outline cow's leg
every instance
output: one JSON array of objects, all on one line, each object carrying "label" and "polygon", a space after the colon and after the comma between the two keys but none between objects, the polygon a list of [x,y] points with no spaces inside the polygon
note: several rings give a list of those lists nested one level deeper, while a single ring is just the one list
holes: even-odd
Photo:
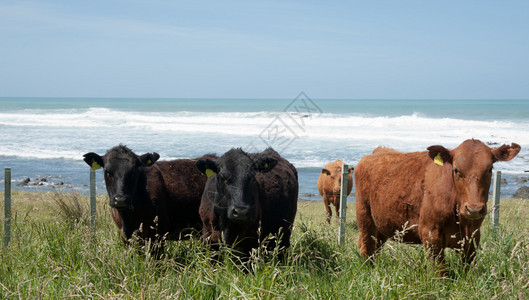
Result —
[{"label": "cow's leg", "polygon": [[284,260],[286,251],[290,246],[290,242],[291,232],[292,228],[290,224],[286,223],[284,226],[281,230],[280,251],[278,254],[278,258],[282,261]]},{"label": "cow's leg", "polygon": [[360,233],[359,236],[358,244],[360,248],[360,253],[364,258],[368,258],[372,256],[377,248],[376,243],[374,237],[376,238],[377,232],[376,226],[373,219],[371,215],[370,209],[361,198],[359,201],[357,197],[357,221]]},{"label": "cow's leg", "polygon": [[278,257],[282,260],[284,256],[284,252],[290,247],[290,240],[292,227],[291,223],[284,220],[271,224],[261,223],[261,235],[260,239],[262,243],[267,236],[270,239],[266,240],[266,248],[268,251],[272,251],[278,246],[277,239],[279,239],[279,248]]},{"label": "cow's leg", "polygon": [[370,226],[370,227],[365,228],[360,230],[359,240],[358,243],[360,248],[360,252],[361,254],[364,258],[368,258],[372,256],[375,252],[377,249],[375,240],[374,236],[376,235],[373,233],[376,229],[375,228]]},{"label": "cow's leg", "polygon": [[440,235],[438,230],[428,230],[424,228],[421,232],[421,238],[423,245],[425,249],[429,254],[430,258],[435,262],[435,266],[440,276],[448,276],[449,272],[445,265],[445,258],[444,251],[445,247],[442,243],[442,239]]},{"label": "cow's leg", "polygon": [[465,242],[463,246],[462,259],[465,264],[467,269],[474,259],[476,254],[476,248],[479,244],[480,240],[480,232],[478,231],[472,236],[474,237],[467,237],[465,238]]},{"label": "cow's leg", "polygon": [[111,215],[114,222],[118,228],[120,233],[120,236],[124,244],[128,244],[128,239],[124,230],[123,223],[123,222],[120,215],[119,214],[118,210],[114,208],[112,208],[111,211]]},{"label": "cow's leg", "polygon": [[431,247],[427,248],[429,251],[430,257],[434,260],[435,266],[436,269],[439,276],[443,276],[445,277],[449,275],[449,271],[445,264],[445,256],[444,252],[445,248],[439,247],[435,246],[437,247]]},{"label": "cow's leg", "polygon": [[148,223],[147,224],[142,223],[139,230],[137,231],[138,241],[140,246],[141,252],[146,253],[147,250],[152,257],[157,260],[160,259],[164,249],[165,235],[157,232],[155,225],[152,223]]},{"label": "cow's leg", "polygon": [[336,197],[334,200],[334,202],[335,214],[338,219],[340,216],[339,210],[340,208],[340,201],[339,197]]},{"label": "cow's leg", "polygon": [[326,220],[329,225],[332,217],[332,211],[330,207],[330,202],[328,197],[324,195],[323,198],[323,200],[327,214],[327,218]]},{"label": "cow's leg", "polygon": [[150,239],[150,240],[152,244],[150,250],[151,257],[155,258],[157,260],[161,259],[164,250],[165,240],[162,238],[156,237],[152,239]]},{"label": "cow's leg", "polygon": [[375,253],[377,253],[381,250],[380,249],[387,240],[388,238],[382,234],[378,231],[377,230],[374,236],[375,242]]}]

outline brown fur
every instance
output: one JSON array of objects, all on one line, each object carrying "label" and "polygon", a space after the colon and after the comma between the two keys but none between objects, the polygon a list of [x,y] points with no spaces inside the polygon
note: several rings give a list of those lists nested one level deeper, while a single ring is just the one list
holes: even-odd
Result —
[{"label": "brown fur", "polygon": [[[486,212],[486,205],[491,179],[492,164],[498,160],[507,161],[515,157],[520,150],[520,146],[514,143],[510,146],[504,145],[495,149],[491,149],[478,140],[467,140],[451,151],[441,146],[432,146],[423,152],[401,153],[394,150],[381,148],[362,158],[355,170],[357,220],[360,232],[359,240],[360,252],[365,257],[370,257],[379,249],[388,238],[394,238],[397,231],[406,231],[399,236],[403,242],[416,244],[421,242],[439,262],[443,262],[445,248],[462,248],[463,260],[469,264],[475,256],[475,250],[480,240],[480,227]],[[443,167],[432,161],[438,154],[444,159]]]},{"label": "brown fur", "polygon": [[[208,155],[193,159],[180,159],[169,161],[160,161],[150,166],[145,168],[146,181],[142,191],[138,191],[139,194],[145,194],[145,202],[144,208],[133,209],[131,218],[135,222],[130,227],[135,228],[142,227],[142,232],[137,232],[143,239],[154,238],[156,233],[163,235],[168,234],[167,239],[178,239],[189,230],[201,231],[201,222],[198,211],[202,194],[207,178],[196,169],[195,164],[197,159],[205,158],[216,159],[216,156]],[[128,242],[127,234],[124,230],[123,221],[117,209],[112,208],[112,217],[119,230],[124,243]],[[157,217],[158,225],[153,224],[154,217]],[[151,228],[157,226],[157,233]]]},{"label": "brown fur", "polygon": [[[331,204],[335,207],[336,216],[339,216],[340,200],[341,186],[342,166],[344,163],[339,159],[325,165],[325,167],[320,174],[317,182],[317,186],[319,193],[323,196],[323,200],[327,214],[327,221],[329,224],[332,216],[332,211],[330,206]],[[351,194],[352,186],[352,174],[353,168],[348,168],[348,182],[347,195]]]},{"label": "brown fur", "polygon": [[388,148],[380,146],[371,152],[374,154],[385,153],[401,153],[391,148]]}]

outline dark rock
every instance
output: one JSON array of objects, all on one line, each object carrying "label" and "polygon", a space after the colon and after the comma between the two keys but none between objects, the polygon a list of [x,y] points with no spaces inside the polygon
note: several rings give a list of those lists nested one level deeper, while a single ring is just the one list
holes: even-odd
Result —
[{"label": "dark rock", "polygon": [[508,184],[507,180],[505,178],[501,178],[501,184],[504,185]]},{"label": "dark rock", "polygon": [[18,186],[27,186],[31,180],[29,179],[31,178],[27,178],[23,180],[16,184]]},{"label": "dark rock", "polygon": [[524,186],[519,188],[518,188],[515,193],[514,192],[513,198],[522,198],[529,199],[529,188],[528,186]]},{"label": "dark rock", "polygon": [[499,145],[499,143],[497,142],[486,142],[487,145],[492,146]]},{"label": "dark rock", "polygon": [[523,177],[521,178],[517,180],[516,179],[516,183],[521,183],[521,184],[525,183],[529,181],[529,178],[525,177]]},{"label": "dark rock", "polygon": [[320,196],[318,194],[310,193],[299,193],[299,196],[312,197]]}]

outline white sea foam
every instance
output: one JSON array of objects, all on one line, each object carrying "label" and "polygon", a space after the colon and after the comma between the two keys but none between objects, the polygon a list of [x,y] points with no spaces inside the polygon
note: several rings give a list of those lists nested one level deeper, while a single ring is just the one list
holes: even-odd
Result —
[{"label": "white sea foam", "polygon": [[150,112],[146,113],[121,111],[104,108],[56,110],[27,110],[0,114],[0,156],[46,159],[59,158],[79,160],[84,153],[91,151],[103,151],[120,143],[131,145],[139,151],[158,151],[165,158],[184,157],[206,152],[221,153],[231,147],[244,147],[254,139],[263,143],[268,130],[277,125],[276,133],[289,135],[296,138],[284,151],[298,167],[317,167],[337,156],[354,163],[377,146],[383,145],[403,151],[423,151],[428,145],[441,144],[450,148],[456,146],[466,139],[475,138],[485,142],[501,144],[515,142],[521,144],[523,149],[521,155],[511,163],[500,165],[510,172],[518,172],[527,168],[527,150],[529,146],[529,121],[514,122],[503,120],[490,121],[447,118],[428,118],[418,113],[396,117],[372,116],[363,116],[352,114],[333,114],[327,113],[302,118],[281,112]]}]

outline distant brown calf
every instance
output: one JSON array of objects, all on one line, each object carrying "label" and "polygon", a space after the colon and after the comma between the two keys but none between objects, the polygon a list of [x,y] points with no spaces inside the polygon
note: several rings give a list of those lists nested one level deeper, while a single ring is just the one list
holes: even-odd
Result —
[{"label": "distant brown calf", "polygon": [[521,148],[518,144],[504,145],[495,149],[490,148],[480,141],[471,139],[465,141],[455,149],[450,150],[438,145],[428,147],[428,151],[408,153],[402,153],[389,149],[377,148],[373,154],[362,157],[355,170],[357,220],[360,233],[359,240],[360,252],[365,257],[370,257],[379,249],[388,238],[394,237],[397,231],[403,231],[402,242],[415,244],[422,243],[439,262],[443,264],[445,248],[461,248],[464,262],[470,263],[474,259],[476,247],[480,240],[480,228],[487,211],[486,206],[491,180],[493,162],[502,161],[509,161],[517,155]]},{"label": "distant brown calf", "polygon": [[[335,160],[337,161],[326,164],[324,169],[322,169],[321,173],[318,179],[317,185],[319,192],[323,197],[323,201],[327,212],[327,222],[330,223],[332,212],[330,206],[331,202],[335,208],[336,216],[339,216],[340,200],[341,186],[342,166],[344,163],[340,160]],[[353,169],[352,167],[348,169],[348,182],[347,195],[351,194],[352,186],[352,173]]]}]

